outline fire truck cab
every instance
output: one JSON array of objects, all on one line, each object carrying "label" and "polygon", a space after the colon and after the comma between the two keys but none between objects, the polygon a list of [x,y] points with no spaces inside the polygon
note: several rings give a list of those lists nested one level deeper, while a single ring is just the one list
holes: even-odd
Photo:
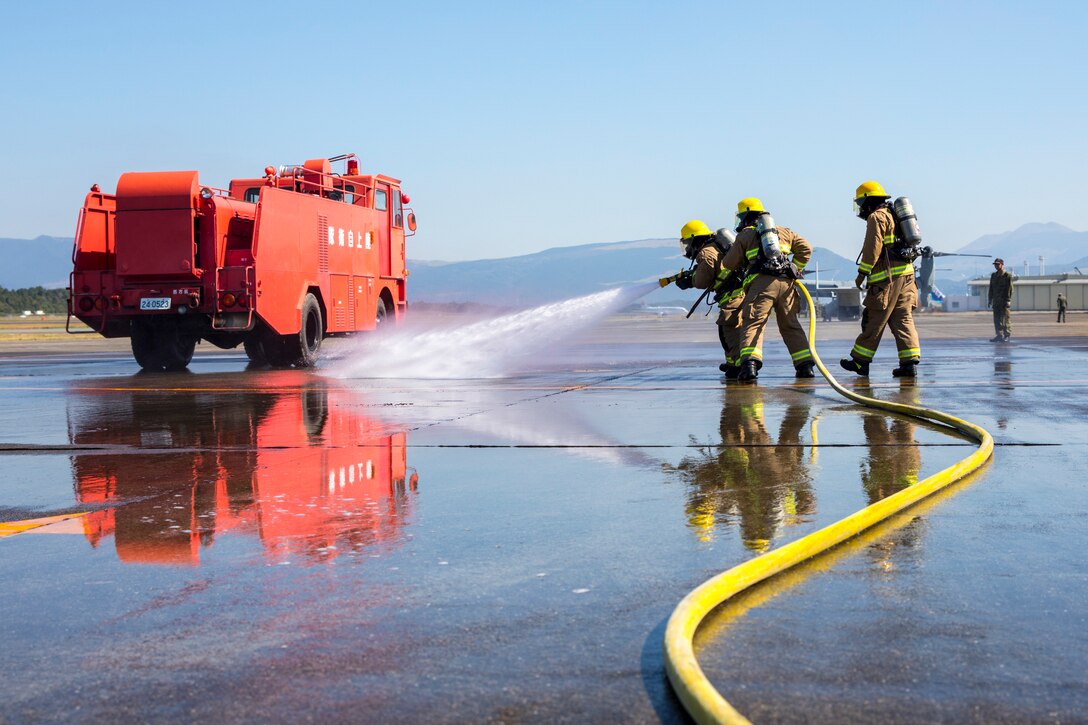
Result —
[{"label": "fire truck cab", "polygon": [[[95,185],[86,198],[78,223],[70,282],[69,313],[105,337],[130,337],[134,358],[145,370],[178,370],[187,367],[201,339],[226,350],[242,344],[251,361],[279,367],[314,365],[323,338],[369,330],[401,318],[406,306],[405,237],[415,233],[416,219],[396,178],[361,174],[354,154],[265,169],[264,176],[231,180],[228,190],[202,185],[196,171],[123,173],[114,195],[105,194]],[[333,173],[333,162],[345,161],[343,173]]]}]

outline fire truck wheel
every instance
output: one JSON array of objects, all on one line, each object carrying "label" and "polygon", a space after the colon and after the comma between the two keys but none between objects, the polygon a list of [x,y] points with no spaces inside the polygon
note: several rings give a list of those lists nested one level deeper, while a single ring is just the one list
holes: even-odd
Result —
[{"label": "fire truck wheel", "polygon": [[246,355],[253,364],[258,365],[264,365],[270,363],[266,354],[265,349],[261,341],[256,338],[249,338],[243,341],[243,345]]},{"label": "fire truck wheel", "polygon": [[132,352],[137,362],[145,371],[177,371],[184,370],[192,359],[197,341],[196,337],[182,333],[176,325],[155,325],[143,320],[134,320],[130,332]]},{"label": "fire truck wheel", "polygon": [[301,328],[298,334],[287,338],[285,347],[292,364],[297,367],[313,367],[316,363],[323,336],[323,327],[320,307],[316,298],[312,293],[308,293],[303,302],[301,313]]},{"label": "fire truck wheel", "polygon": [[387,314],[387,308],[384,299],[379,298],[377,304],[375,326],[377,328],[381,328],[385,322]]},{"label": "fire truck wheel", "polygon": [[164,330],[159,339],[160,345],[160,353],[163,369],[170,371],[179,371],[187,368],[194,354],[197,340],[194,336],[183,334],[175,328]]},{"label": "fire truck wheel", "polygon": [[155,331],[151,325],[141,320],[133,320],[130,333],[131,348],[135,359],[143,370],[161,370],[162,368],[158,353]]}]

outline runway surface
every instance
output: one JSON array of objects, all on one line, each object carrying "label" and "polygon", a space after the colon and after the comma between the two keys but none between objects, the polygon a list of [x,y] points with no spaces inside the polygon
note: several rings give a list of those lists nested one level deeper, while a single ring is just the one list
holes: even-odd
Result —
[{"label": "runway surface", "polygon": [[[621,319],[581,342],[561,364],[491,380],[337,380],[313,371],[246,370],[242,355],[198,355],[188,373],[143,375],[123,352],[0,354],[0,575],[8,588],[0,602],[0,720],[315,721],[685,721],[662,673],[661,641],[665,618],[691,587],[738,562],[815,530],[969,454],[973,444],[939,427],[862,409],[837,397],[821,380],[795,382],[783,347],[771,330],[759,385],[723,384],[712,343],[665,343]],[[1085,338],[1036,338],[1005,345],[952,337],[927,342],[917,382],[892,379],[894,348],[886,339],[869,380],[839,376],[866,395],[938,408],[980,424],[994,434],[997,452],[982,473],[899,524],[757,589],[704,627],[696,643],[703,667],[730,702],[756,722],[849,721],[1082,721],[1088,709],[1088,579],[1083,554],[1088,535],[1088,374]],[[849,346],[837,340],[819,347],[830,364]]]}]

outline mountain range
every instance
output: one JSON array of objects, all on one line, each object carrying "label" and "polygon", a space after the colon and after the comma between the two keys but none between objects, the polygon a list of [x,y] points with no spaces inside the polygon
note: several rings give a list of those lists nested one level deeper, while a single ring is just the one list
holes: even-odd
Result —
[{"label": "mountain range", "polygon": [[[646,239],[553,248],[515,257],[455,262],[409,260],[409,294],[412,301],[440,303],[472,302],[521,307],[587,294],[622,285],[644,282],[679,271],[687,266],[675,239]],[[1041,255],[1048,274],[1088,270],[1088,232],[1076,231],[1055,223],[1030,223],[1007,233],[984,235],[959,250],[955,254],[978,254],[984,257],[942,256],[936,260],[936,283],[946,294],[966,292],[966,280],[991,273],[991,257],[1003,256],[1010,271],[1022,276],[1026,260],[1030,274],[1038,274]],[[10,289],[39,286],[53,288],[66,286],[71,266],[71,238],[40,236],[32,240],[0,238],[0,254],[6,263],[0,267],[0,286]],[[807,278],[813,279],[818,268],[822,284],[853,280],[856,263],[826,249],[817,248],[807,268]],[[684,303],[696,293],[684,293],[671,286],[647,296],[647,304]]]}]

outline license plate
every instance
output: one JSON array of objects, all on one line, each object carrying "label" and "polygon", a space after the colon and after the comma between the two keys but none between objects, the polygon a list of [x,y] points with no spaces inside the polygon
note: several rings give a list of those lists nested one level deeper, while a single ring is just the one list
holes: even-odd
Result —
[{"label": "license plate", "polygon": [[168,310],[171,306],[171,297],[163,297],[161,298],[141,298],[140,303],[140,310]]}]

